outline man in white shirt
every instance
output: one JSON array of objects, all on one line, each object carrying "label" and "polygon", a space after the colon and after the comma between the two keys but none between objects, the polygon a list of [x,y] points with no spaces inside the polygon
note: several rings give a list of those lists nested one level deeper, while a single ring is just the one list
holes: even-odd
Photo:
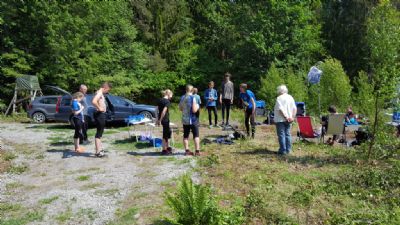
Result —
[{"label": "man in white shirt", "polygon": [[297,112],[297,108],[294,100],[292,96],[288,94],[288,88],[284,85],[280,85],[277,89],[278,96],[276,102],[274,109],[274,121],[276,125],[276,128],[279,141],[280,148],[278,153],[283,155],[291,153],[292,142],[291,137],[291,125],[295,117]]}]

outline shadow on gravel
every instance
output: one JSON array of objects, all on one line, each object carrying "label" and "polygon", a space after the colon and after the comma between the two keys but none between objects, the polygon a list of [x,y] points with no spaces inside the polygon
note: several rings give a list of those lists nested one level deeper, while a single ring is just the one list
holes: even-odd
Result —
[{"label": "shadow on gravel", "polygon": [[52,153],[62,153],[62,158],[80,157],[95,157],[92,153],[88,153],[84,152],[85,153],[79,153],[72,151],[68,149],[63,150],[57,149],[49,149],[51,150],[47,150],[47,152]]},{"label": "shadow on gravel", "polygon": [[57,147],[62,146],[71,145],[71,141],[61,141],[59,142],[51,143],[50,146],[54,146]]}]

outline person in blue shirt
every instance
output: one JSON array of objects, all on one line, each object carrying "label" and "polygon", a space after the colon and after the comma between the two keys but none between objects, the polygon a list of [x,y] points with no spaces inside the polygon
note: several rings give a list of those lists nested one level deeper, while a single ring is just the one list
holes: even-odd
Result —
[{"label": "person in blue shirt", "polygon": [[242,103],[245,107],[245,124],[248,137],[250,137],[250,130],[249,123],[251,124],[252,138],[254,138],[255,134],[255,112],[256,106],[255,102],[256,100],[255,96],[253,92],[249,90],[247,90],[247,84],[243,83],[241,84],[240,85],[240,98],[242,102]]},{"label": "person in blue shirt", "polygon": [[84,150],[80,145],[80,140],[83,140],[83,136],[84,118],[84,114],[83,112],[85,108],[81,103],[82,99],[84,98],[84,94],[80,92],[77,92],[73,94],[72,99],[72,103],[71,107],[72,109],[74,126],[75,130],[74,137],[74,143],[75,151],[78,152],[83,152]]},{"label": "person in blue shirt", "polygon": [[217,103],[218,95],[217,90],[214,89],[214,82],[212,81],[210,81],[208,85],[208,89],[206,89],[204,94],[204,98],[206,102],[206,105],[208,112],[209,123],[209,127],[212,128],[212,111],[214,114],[214,121],[215,127],[218,127],[217,105]]}]

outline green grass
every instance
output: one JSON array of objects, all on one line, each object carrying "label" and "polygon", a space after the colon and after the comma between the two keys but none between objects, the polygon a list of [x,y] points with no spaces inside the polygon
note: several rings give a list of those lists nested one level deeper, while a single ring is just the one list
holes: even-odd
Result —
[{"label": "green grass", "polygon": [[72,211],[69,207],[67,210],[55,216],[55,219],[59,222],[64,223],[69,220],[74,216]]},{"label": "green grass", "polygon": [[125,210],[118,209],[116,213],[116,219],[112,222],[111,222],[107,225],[132,225],[136,224],[136,220],[135,216],[138,212],[138,210],[136,207],[132,207]]},{"label": "green grass", "polygon": [[51,197],[43,199],[42,199],[38,202],[43,205],[51,204],[53,202],[59,199],[59,196],[55,196]]},{"label": "green grass", "polygon": [[11,152],[6,152],[0,156],[4,159],[2,160],[9,161],[10,161],[18,157],[17,156],[17,155]]},{"label": "green grass", "polygon": [[90,221],[93,221],[96,217],[98,215],[97,211],[93,210],[95,209],[89,208],[83,208],[85,209],[80,209],[77,213],[77,217],[79,218],[83,217],[87,217]]},{"label": "green grass", "polygon": [[79,176],[75,179],[78,181],[86,181],[90,179],[90,176],[88,175],[83,175]]},{"label": "green grass", "polygon": [[29,168],[27,164],[22,164],[20,165],[11,165],[7,170],[8,173],[17,174],[21,174],[29,170]]},{"label": "green grass", "polygon": [[400,224],[400,179],[398,175],[400,171],[400,160],[386,160],[376,161],[371,164],[360,157],[355,149],[320,145],[299,143],[294,145],[294,152],[288,156],[279,156],[273,153],[278,146],[274,137],[275,130],[271,127],[264,131],[257,130],[259,137],[254,140],[238,143],[232,146],[217,145],[211,144],[203,147],[207,155],[198,159],[198,167],[196,171],[202,175],[203,183],[213,186],[222,205],[229,208],[236,201],[243,202],[244,214],[246,218],[246,224],[352,224],[356,221],[360,224]]},{"label": "green grass", "polygon": [[17,182],[10,182],[12,183],[7,183],[6,185],[6,189],[14,189],[19,188],[25,186],[21,183]]},{"label": "green grass", "polygon": [[11,218],[5,219],[0,218],[0,224],[3,225],[23,225],[31,223],[36,221],[40,221],[43,219],[44,215],[44,213],[40,211],[30,211],[20,216]]}]

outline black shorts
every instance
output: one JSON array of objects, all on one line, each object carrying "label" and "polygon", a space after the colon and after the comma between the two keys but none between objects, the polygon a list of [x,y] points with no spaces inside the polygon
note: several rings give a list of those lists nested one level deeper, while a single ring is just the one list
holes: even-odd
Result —
[{"label": "black shorts", "polygon": [[171,137],[171,133],[172,135],[171,129],[169,123],[170,122],[162,122],[163,131],[162,129],[163,135],[163,139],[166,140],[170,139]]},{"label": "black shorts", "polygon": [[191,130],[193,134],[193,138],[195,138],[199,137],[199,125],[197,124],[195,125],[183,125],[184,134],[184,138],[187,139],[189,136]]},{"label": "black shorts", "polygon": [[95,138],[100,139],[102,137],[104,130],[106,122],[106,113],[102,112],[96,112],[94,115],[94,116],[96,123],[97,130],[96,133]]}]

